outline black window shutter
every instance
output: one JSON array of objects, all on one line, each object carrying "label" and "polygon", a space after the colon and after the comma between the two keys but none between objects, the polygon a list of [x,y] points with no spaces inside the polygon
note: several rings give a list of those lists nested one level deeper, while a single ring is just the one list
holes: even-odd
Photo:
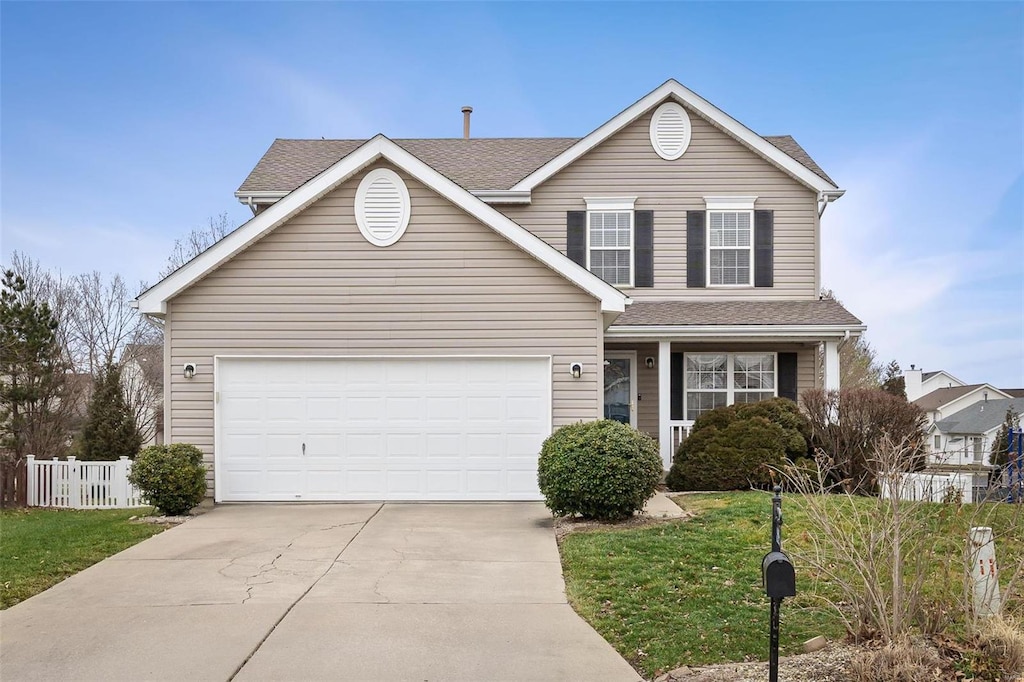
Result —
[{"label": "black window shutter", "polygon": [[567,241],[566,254],[571,260],[584,267],[587,267],[586,252],[586,211],[567,211]]},{"label": "black window shutter", "polygon": [[754,214],[754,287],[773,287],[773,210],[756,210]]},{"label": "black window shutter", "polygon": [[705,211],[687,211],[687,236],[686,255],[687,261],[687,288],[702,288],[706,286],[705,256],[706,243]]},{"label": "black window shutter", "polygon": [[778,395],[796,402],[798,398],[797,379],[798,353],[778,353]]},{"label": "black window shutter", "polygon": [[634,287],[654,287],[653,262],[653,211],[634,211]]},{"label": "black window shutter", "polygon": [[673,420],[683,420],[683,353],[671,353],[670,376],[670,418]]}]

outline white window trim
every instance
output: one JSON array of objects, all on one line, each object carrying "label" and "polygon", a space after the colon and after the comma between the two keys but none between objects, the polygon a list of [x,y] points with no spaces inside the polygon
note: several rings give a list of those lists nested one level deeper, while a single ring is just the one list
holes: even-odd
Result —
[{"label": "white window trim", "polygon": [[633,211],[637,197],[635,196],[624,196],[622,197],[584,197],[587,207],[587,211],[603,212],[622,211]]},{"label": "white window trim", "polygon": [[[707,210],[705,218],[706,226],[705,240],[706,244],[705,262],[706,266],[706,287],[716,289],[743,289],[752,288],[754,284],[754,213],[753,208],[747,209],[739,209],[731,208],[727,209],[718,208]],[[729,284],[712,284],[711,266],[711,254],[713,250],[724,251],[724,250],[735,251],[742,250],[743,247],[711,247],[711,213],[722,213],[748,213],[750,217],[750,242],[747,248],[749,252],[749,274],[747,283]]]},{"label": "white window trim", "polygon": [[755,203],[758,198],[757,196],[703,196],[707,211],[733,211],[754,210]]},{"label": "white window trim", "polygon": [[[726,406],[735,404],[735,392],[753,392],[748,390],[736,389],[733,385],[733,377],[735,369],[735,356],[739,354],[752,354],[773,355],[774,386],[772,390],[773,397],[778,397],[779,375],[778,352],[766,351],[744,351],[702,351],[690,353],[684,353],[682,385],[683,395],[683,417],[688,420],[688,394],[690,390],[686,385],[687,363],[687,356],[694,355],[702,355],[725,354],[727,358],[727,383],[725,389],[692,389],[702,392],[712,392],[725,393],[727,397]],[[767,390],[758,392],[767,393]]]},{"label": "white window trim", "polygon": [[[618,288],[633,288],[635,281],[635,202],[638,197],[584,197],[587,207],[586,232],[586,269],[591,272],[591,229],[590,222],[592,213],[619,213],[628,212],[630,216],[629,270],[630,274],[629,283],[609,284]],[[607,251],[615,251],[622,250],[621,248],[601,247],[593,247],[598,250]]]}]

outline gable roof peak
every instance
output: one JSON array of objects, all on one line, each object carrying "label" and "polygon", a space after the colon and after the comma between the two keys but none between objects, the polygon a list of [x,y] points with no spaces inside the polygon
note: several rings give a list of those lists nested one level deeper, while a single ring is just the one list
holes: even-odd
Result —
[{"label": "gable roof peak", "polygon": [[513,186],[510,191],[528,191],[539,185],[641,116],[671,97],[692,110],[806,186],[818,192],[841,196],[842,190],[829,178],[807,167],[783,149],[767,140],[725,112],[674,79],[670,79],[643,97]]}]

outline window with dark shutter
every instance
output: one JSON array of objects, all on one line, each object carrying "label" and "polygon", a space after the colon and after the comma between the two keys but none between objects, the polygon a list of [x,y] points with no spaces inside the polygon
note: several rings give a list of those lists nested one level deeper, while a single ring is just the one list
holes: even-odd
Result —
[{"label": "window with dark shutter", "polygon": [[653,211],[634,211],[634,287],[654,287],[653,260]]},{"label": "window with dark shutter", "polygon": [[773,287],[773,210],[756,210],[754,214],[754,287]]},{"label": "window with dark shutter", "polygon": [[566,255],[573,261],[583,267],[587,267],[586,250],[587,215],[586,211],[567,211],[567,238]]},{"label": "window with dark shutter", "polygon": [[798,353],[786,353],[780,352],[778,355],[778,396],[789,399],[795,402],[798,400],[797,371],[798,365]]},{"label": "window with dark shutter", "polygon": [[706,234],[705,229],[705,211],[687,211],[687,243],[686,247],[687,261],[687,288],[702,288],[706,287],[705,262]]},{"label": "window with dark shutter", "polygon": [[673,420],[682,420],[684,415],[683,402],[683,377],[684,357],[684,353],[671,353],[670,376],[670,418]]}]

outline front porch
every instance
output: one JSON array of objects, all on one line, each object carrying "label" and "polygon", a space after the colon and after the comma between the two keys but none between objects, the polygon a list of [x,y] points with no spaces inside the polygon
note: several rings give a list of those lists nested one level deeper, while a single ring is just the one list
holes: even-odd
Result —
[{"label": "front porch", "polygon": [[[765,324],[732,324],[720,319],[722,308],[737,310],[737,302],[709,303],[636,303],[606,331],[604,349],[604,417],[626,422],[658,440],[665,469],[669,468],[675,451],[688,434],[697,416],[715,407],[783,396],[796,402],[803,391],[817,387],[839,389],[839,349],[842,343],[865,328],[834,301],[756,303],[759,313],[770,320],[799,306],[801,316],[825,317],[816,324],[806,319]],[[841,324],[821,324],[838,315],[836,308],[847,317]],[[639,324],[655,320],[680,324]]]}]

